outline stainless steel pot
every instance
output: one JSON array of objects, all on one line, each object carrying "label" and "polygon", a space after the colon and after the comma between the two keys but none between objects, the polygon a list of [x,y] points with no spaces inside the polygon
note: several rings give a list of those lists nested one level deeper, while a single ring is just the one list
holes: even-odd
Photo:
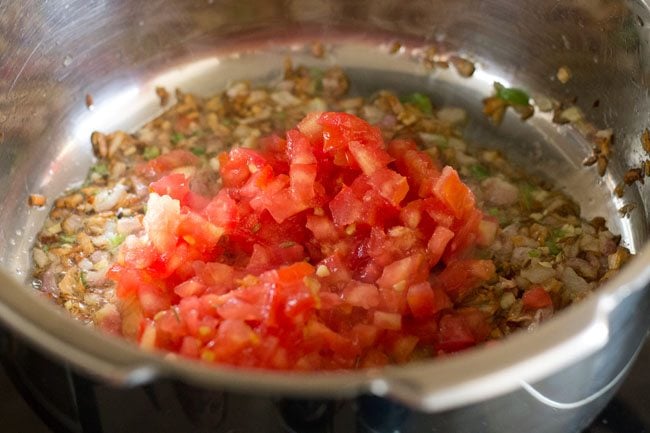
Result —
[{"label": "stainless steel pot", "polygon": [[[45,2],[28,0],[23,2],[0,1],[0,197],[4,198],[0,216],[0,317],[12,334],[5,363],[49,409],[69,404],[75,417],[65,428],[81,431],[128,431],[208,429],[215,431],[424,431],[571,432],[583,428],[605,404],[629,367],[650,325],[648,221],[650,217],[650,186],[630,186],[622,199],[611,194],[626,168],[647,159],[638,142],[649,111],[650,13],[644,1],[605,0],[523,1],[480,0],[346,1],[292,0],[246,1],[93,1]],[[586,217],[604,215],[637,257],[598,293],[535,330],[449,358],[366,372],[309,374],[247,372],[215,368],[141,352],[129,344],[82,327],[36,297],[28,286],[29,248],[47,212],[27,206],[27,195],[38,192],[54,198],[64,187],[82,180],[93,160],[88,138],[92,130],[133,129],[160,111],[153,90],[156,85],[213,93],[232,78],[266,79],[277,73],[287,52],[298,62],[340,64],[348,69],[360,93],[384,87],[428,91],[437,103],[449,101],[464,105],[474,115],[467,135],[482,146],[500,148],[532,173],[553,179],[580,203]],[[615,129],[615,151],[605,178],[580,164],[591,147],[573,127],[554,125],[546,115],[537,115],[526,123],[509,116],[499,130],[492,127],[480,116],[480,99],[489,93],[494,80],[560,99],[577,97],[577,103],[596,126]],[[478,68],[472,79],[461,79],[451,70],[428,71],[416,60],[418,49],[434,44],[443,55],[459,53],[476,61]],[[310,57],[308,46],[317,39],[329,46],[324,60]],[[574,76],[565,86],[553,77],[560,66],[569,66]],[[57,375],[74,393],[37,384]],[[628,218],[621,218],[616,209],[629,202],[637,205]],[[388,46],[398,40],[405,46],[398,54],[389,54]],[[94,110],[85,108],[85,94],[93,95]],[[45,373],[33,360],[47,361]],[[147,412],[134,418],[134,408]]]}]

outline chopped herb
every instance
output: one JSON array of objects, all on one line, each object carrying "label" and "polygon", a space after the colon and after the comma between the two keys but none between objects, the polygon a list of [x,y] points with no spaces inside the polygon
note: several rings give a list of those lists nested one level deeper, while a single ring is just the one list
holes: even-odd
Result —
[{"label": "chopped herb", "polygon": [[81,271],[80,274],[80,280],[84,288],[88,288],[88,283],[86,277],[86,273],[85,271]]},{"label": "chopped herb", "polygon": [[423,113],[430,115],[433,113],[433,108],[429,97],[419,92],[415,92],[407,96],[403,100],[403,102],[412,104],[419,110]]},{"label": "chopped herb", "polygon": [[170,139],[171,143],[175,145],[186,138],[183,134],[178,132],[174,132],[171,136]]},{"label": "chopped herb", "polygon": [[532,194],[534,187],[527,183],[523,183],[525,184],[520,185],[519,190],[520,194],[520,203],[526,211],[531,209],[533,199]]},{"label": "chopped herb", "polygon": [[229,118],[226,117],[221,120],[221,123],[226,126],[233,126],[234,124],[234,123],[233,119]]},{"label": "chopped herb", "polygon": [[558,245],[555,239],[548,239],[545,243],[546,247],[548,247],[549,251],[552,255],[556,255],[560,253],[561,249]]},{"label": "chopped herb", "polygon": [[476,179],[480,181],[485,179],[490,176],[489,175],[489,171],[485,166],[478,164],[476,164],[469,167],[471,175]]},{"label": "chopped herb", "polygon": [[206,152],[205,148],[197,147],[193,147],[190,149],[193,154],[197,156],[202,156],[206,154]]},{"label": "chopped herb", "polygon": [[103,162],[96,164],[91,168],[92,172],[97,174],[101,176],[108,176],[109,174],[108,164],[106,162]]},{"label": "chopped herb", "polygon": [[117,234],[112,237],[109,240],[110,245],[112,249],[117,248],[125,240],[126,236],[122,234]]},{"label": "chopped herb", "polygon": [[532,250],[528,252],[529,257],[534,258],[540,257],[541,254],[539,250]]},{"label": "chopped herb", "polygon": [[557,229],[553,229],[551,233],[551,237],[555,240],[561,239],[562,238],[566,236],[567,234],[564,230],[560,228],[555,228]]},{"label": "chopped herb", "polygon": [[145,148],[143,152],[143,156],[147,161],[155,158],[159,156],[160,154],[160,150],[156,147],[154,146],[150,146]]},{"label": "chopped herb", "polygon": [[296,245],[296,242],[292,241],[286,241],[279,244],[280,248],[288,248]]},{"label": "chopped herb", "polygon": [[314,88],[315,92],[320,93],[323,91],[323,79],[325,75],[324,71],[318,68],[310,68],[309,73],[310,76],[314,82]]},{"label": "chopped herb", "polygon": [[494,86],[496,90],[496,96],[501,99],[513,105],[528,105],[530,97],[526,92],[520,89],[516,88],[507,88],[500,84],[501,83],[495,82]]},{"label": "chopped herb", "polygon": [[487,209],[488,214],[494,217],[498,220],[500,226],[504,226],[508,224],[509,220],[507,216],[501,209],[492,207],[494,208]]},{"label": "chopped herb", "polygon": [[61,234],[59,237],[60,242],[61,242],[64,244],[71,244],[75,242],[76,240],[76,235],[72,234],[73,235]]}]

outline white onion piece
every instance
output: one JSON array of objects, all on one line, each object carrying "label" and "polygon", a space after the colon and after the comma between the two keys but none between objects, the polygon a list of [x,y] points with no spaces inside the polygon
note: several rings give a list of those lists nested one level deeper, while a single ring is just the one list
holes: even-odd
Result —
[{"label": "white onion piece", "polygon": [[519,194],[518,188],[514,185],[498,177],[491,177],[484,180],[481,184],[484,191],[486,200],[492,204],[499,206],[508,206],[513,204],[518,200]]},{"label": "white onion piece", "polygon": [[127,191],[127,187],[122,184],[117,184],[111,189],[107,189],[103,190],[96,195],[93,205],[96,212],[102,212],[107,211],[114,208],[125,196]]}]

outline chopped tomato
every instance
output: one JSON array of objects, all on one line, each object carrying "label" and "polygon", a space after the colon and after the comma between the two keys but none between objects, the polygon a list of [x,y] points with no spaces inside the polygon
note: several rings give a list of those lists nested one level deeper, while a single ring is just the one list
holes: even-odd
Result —
[{"label": "chopped tomato", "polygon": [[185,175],[178,173],[173,173],[158,180],[150,184],[150,190],[157,193],[159,195],[166,195],[183,203],[184,203],[186,196],[190,193],[189,183]]},{"label": "chopped tomato", "polygon": [[454,300],[461,299],[470,291],[483,282],[488,280],[494,276],[495,272],[495,268],[494,263],[490,260],[481,260],[467,259],[465,260],[460,260],[449,263],[445,269],[437,276],[437,280],[442,286],[447,294]]},{"label": "chopped tomato", "polygon": [[523,304],[524,308],[531,309],[540,309],[544,308],[553,307],[553,303],[551,298],[544,288],[541,286],[533,286],[524,292],[522,299]]},{"label": "chopped tomato", "polygon": [[331,201],[329,205],[334,223],[338,226],[343,226],[363,220],[363,204],[349,187],[344,186],[339,192]]},{"label": "chopped tomato", "polygon": [[428,282],[423,282],[409,287],[407,295],[407,301],[412,314],[416,318],[424,318],[432,316],[435,312],[435,295],[433,290]]},{"label": "chopped tomato", "polygon": [[176,168],[190,166],[196,166],[200,163],[200,159],[192,153],[185,150],[176,149],[159,156],[149,161],[145,164],[138,166],[136,170],[137,173],[150,178],[156,178],[168,173]]},{"label": "chopped tomato", "polygon": [[439,328],[439,334],[437,348],[445,352],[455,352],[469,347],[475,345],[477,341],[468,325],[461,316],[451,313],[443,316],[440,321]]},{"label": "chopped tomato", "polygon": [[[452,353],[486,340],[491,326],[479,310],[458,305],[470,291],[494,277],[493,261],[472,259],[473,245],[485,246],[495,238],[496,224],[476,209],[473,195],[451,167],[442,168],[411,140],[398,139],[385,146],[380,129],[349,113],[310,113],[285,138],[275,135],[258,139],[259,149],[236,148],[218,155],[221,187],[216,193],[200,179],[200,160],[188,152],[174,151],[146,163],[138,170],[152,180],[142,234],[127,237],[106,276],[116,282],[116,294],[121,301],[122,333],[137,339],[143,347],[172,351],[191,358],[246,367],[292,370],[371,368],[408,361],[436,351]],[[543,288],[532,288],[524,293],[524,308],[535,309],[553,306]]]},{"label": "chopped tomato", "polygon": [[474,196],[470,189],[461,181],[457,172],[452,168],[448,166],[443,168],[441,175],[435,183],[433,188],[435,196],[445,204],[448,208],[452,210],[455,217],[461,219],[474,209]]}]

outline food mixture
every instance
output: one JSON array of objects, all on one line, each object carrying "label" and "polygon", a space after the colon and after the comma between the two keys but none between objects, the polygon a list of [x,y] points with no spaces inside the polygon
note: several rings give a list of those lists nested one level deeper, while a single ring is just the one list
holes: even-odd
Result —
[{"label": "food mixture", "polygon": [[[602,281],[611,277],[630,256],[602,219],[582,220],[577,206],[565,195],[523,175],[494,150],[472,151],[461,136],[467,113],[458,107],[435,107],[425,94],[398,95],[385,89],[367,97],[347,96],[349,80],[339,67],[324,71],[287,65],[283,79],[268,87],[255,87],[247,82],[235,82],[222,93],[209,98],[177,92],[177,104],[136,132],[93,133],[91,140],[98,159],[85,184],[57,199],[33,250],[35,286],[80,321],[133,340],[144,348],[165,350],[209,362],[260,368],[302,370],[369,368],[443,355],[534,327],[560,309],[589,295]],[[170,97],[164,89],[157,89],[163,106]],[[513,101],[491,101],[500,110]]]}]

